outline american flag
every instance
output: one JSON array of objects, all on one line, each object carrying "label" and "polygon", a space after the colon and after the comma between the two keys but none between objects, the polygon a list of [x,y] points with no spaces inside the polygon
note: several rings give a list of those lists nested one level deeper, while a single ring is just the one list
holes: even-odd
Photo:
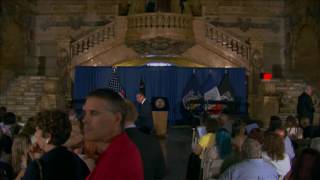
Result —
[{"label": "american flag", "polygon": [[108,88],[118,93],[119,93],[120,96],[125,97],[125,92],[121,85],[119,81],[118,72],[117,74],[117,69],[115,68],[113,68],[112,76],[110,81],[109,82]]}]

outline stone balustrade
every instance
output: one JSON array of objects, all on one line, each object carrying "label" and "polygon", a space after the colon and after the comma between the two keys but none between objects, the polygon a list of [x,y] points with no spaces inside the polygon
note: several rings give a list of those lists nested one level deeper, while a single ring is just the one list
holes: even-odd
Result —
[{"label": "stone balustrade", "polygon": [[178,40],[182,40],[193,41],[193,27],[192,20],[193,20],[192,16],[180,14],[170,13],[165,13],[159,12],[157,13],[147,13],[132,15],[128,16],[128,29],[126,37],[127,42],[133,42],[139,40],[149,39],[159,37],[168,38]]},{"label": "stone balustrade", "polygon": [[137,14],[128,16],[128,29],[126,35],[126,44],[140,54],[164,55],[169,54],[180,54],[190,47],[194,44],[193,23],[193,17],[189,15],[170,13],[156,12],[158,13],[149,13]]},{"label": "stone balustrade", "polygon": [[134,29],[158,28],[168,28],[191,29],[192,27],[192,17],[187,15],[171,13],[146,13],[142,14],[138,14],[130,16],[128,16],[128,26],[129,30]]},{"label": "stone balustrade", "polygon": [[208,23],[206,25],[206,35],[205,33],[206,38],[210,39],[215,44],[221,47],[231,50],[236,55],[246,60],[246,63],[249,63],[250,53],[250,46],[242,41],[227,33]]},{"label": "stone balustrade", "polygon": [[113,22],[97,29],[89,33],[83,37],[77,40],[71,44],[71,56],[73,57],[85,52],[86,52],[91,48],[107,40],[113,39],[115,36],[115,23]]}]

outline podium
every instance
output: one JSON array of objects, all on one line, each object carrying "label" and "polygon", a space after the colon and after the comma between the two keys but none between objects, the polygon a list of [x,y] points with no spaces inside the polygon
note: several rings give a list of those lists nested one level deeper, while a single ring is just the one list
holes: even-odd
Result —
[{"label": "podium", "polygon": [[169,105],[166,97],[154,97],[151,99],[152,105],[152,112],[154,128],[156,136],[160,137],[165,138],[167,134],[168,116]]}]

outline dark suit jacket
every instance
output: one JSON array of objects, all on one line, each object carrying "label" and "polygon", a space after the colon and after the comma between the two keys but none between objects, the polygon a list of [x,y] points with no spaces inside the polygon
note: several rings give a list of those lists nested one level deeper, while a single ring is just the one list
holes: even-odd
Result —
[{"label": "dark suit jacket", "polygon": [[[43,155],[39,160],[42,168],[43,180],[84,180],[89,174],[89,170],[85,163],[75,154],[69,151],[65,147],[57,147]],[[28,166],[26,170],[25,174],[22,180],[40,180],[39,166],[36,161],[32,161]]]},{"label": "dark suit jacket", "polygon": [[136,123],[137,127],[142,128],[149,128],[147,129],[152,130],[153,128],[153,122],[152,111],[152,107],[149,101],[148,102],[147,98],[143,104],[139,104],[138,111],[139,111],[139,115],[137,120]]},{"label": "dark suit jacket", "polygon": [[127,134],[131,140],[138,148],[141,154],[142,162],[143,160],[144,174],[144,179],[147,180],[157,180],[164,179],[165,175],[165,163],[164,158],[159,142],[154,138],[150,135],[147,135],[141,132],[136,128],[127,128],[125,130]]},{"label": "dark suit jacket", "polygon": [[301,94],[298,99],[297,112],[298,118],[300,119],[304,117],[310,118],[309,119],[311,123],[313,120],[313,114],[315,110],[313,106],[312,98],[306,93],[305,92]]}]

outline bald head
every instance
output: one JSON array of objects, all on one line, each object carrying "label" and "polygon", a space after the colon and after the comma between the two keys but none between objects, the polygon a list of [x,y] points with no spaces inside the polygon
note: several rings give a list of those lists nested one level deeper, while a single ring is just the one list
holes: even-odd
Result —
[{"label": "bald head", "polygon": [[305,92],[310,96],[312,96],[313,92],[313,90],[312,86],[308,85],[307,85],[305,89]]}]

